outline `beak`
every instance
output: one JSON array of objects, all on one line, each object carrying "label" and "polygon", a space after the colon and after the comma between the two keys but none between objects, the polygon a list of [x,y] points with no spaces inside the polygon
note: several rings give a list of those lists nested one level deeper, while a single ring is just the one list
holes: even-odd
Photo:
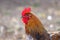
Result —
[{"label": "beak", "polygon": [[22,16],[19,18],[24,18]]},{"label": "beak", "polygon": [[21,18],[24,18],[26,16],[21,16]]}]

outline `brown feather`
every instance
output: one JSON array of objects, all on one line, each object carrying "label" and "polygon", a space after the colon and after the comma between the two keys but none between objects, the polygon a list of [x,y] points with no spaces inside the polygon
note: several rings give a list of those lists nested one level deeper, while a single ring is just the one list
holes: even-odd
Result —
[{"label": "brown feather", "polygon": [[35,34],[38,33],[41,35],[47,36],[46,37],[48,40],[48,35],[47,37],[48,34],[44,27],[43,26],[41,22],[36,16],[31,13],[28,15],[32,15],[31,16],[27,24],[25,24],[26,33],[29,35],[33,36],[34,38],[35,36]]}]

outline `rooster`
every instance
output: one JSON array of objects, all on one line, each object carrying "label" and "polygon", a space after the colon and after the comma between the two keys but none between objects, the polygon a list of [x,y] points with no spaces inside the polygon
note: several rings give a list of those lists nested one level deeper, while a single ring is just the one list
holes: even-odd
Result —
[{"label": "rooster", "polygon": [[33,40],[50,40],[50,36],[47,32],[47,31],[43,26],[40,20],[32,13],[31,12],[31,8],[25,8],[22,12],[22,20],[25,25],[25,30],[27,35],[29,35],[33,37]]}]

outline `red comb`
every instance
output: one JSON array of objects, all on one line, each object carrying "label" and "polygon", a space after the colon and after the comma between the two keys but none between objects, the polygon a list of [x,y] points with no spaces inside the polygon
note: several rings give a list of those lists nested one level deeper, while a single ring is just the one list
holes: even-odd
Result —
[{"label": "red comb", "polygon": [[24,14],[31,11],[31,8],[25,8],[22,12],[22,16],[26,15]]}]

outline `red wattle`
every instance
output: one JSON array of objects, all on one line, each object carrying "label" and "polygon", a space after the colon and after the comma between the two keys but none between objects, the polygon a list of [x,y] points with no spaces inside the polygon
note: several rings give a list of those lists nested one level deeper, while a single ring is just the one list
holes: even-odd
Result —
[{"label": "red wattle", "polygon": [[27,24],[29,19],[25,18],[22,18],[22,21],[26,24]]}]

